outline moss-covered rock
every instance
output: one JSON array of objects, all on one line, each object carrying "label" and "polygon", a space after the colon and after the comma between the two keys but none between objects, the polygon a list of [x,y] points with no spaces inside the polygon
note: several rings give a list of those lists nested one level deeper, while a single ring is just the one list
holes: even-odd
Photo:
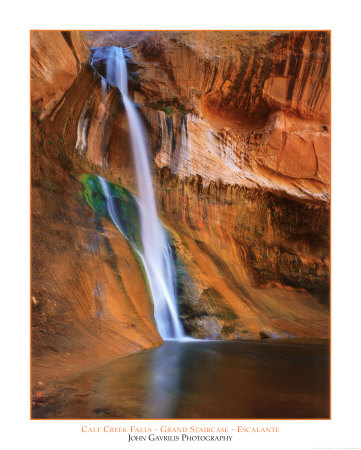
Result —
[{"label": "moss-covered rock", "polygon": [[[140,235],[140,222],[136,197],[123,187],[107,181],[108,186],[113,200],[114,211],[116,215],[117,221],[122,233],[130,243],[133,248],[141,251],[142,247]],[[80,178],[82,185],[81,195],[91,210],[96,214],[103,217],[107,217],[111,219],[108,209],[107,200],[100,183],[99,178],[95,175],[83,174]]]}]

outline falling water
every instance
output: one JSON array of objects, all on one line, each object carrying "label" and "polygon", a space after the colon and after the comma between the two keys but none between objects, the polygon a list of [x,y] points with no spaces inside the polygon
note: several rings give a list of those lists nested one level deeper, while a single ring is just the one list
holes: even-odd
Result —
[{"label": "falling water", "polygon": [[[140,116],[128,95],[128,88],[127,69],[122,47],[108,47],[96,50],[106,52],[106,80],[111,84],[117,87],[121,92],[129,123],[139,196],[139,204],[141,236],[143,249],[142,256],[154,303],[154,315],[158,330],[164,339],[175,338],[179,339],[186,337],[178,315],[175,290],[175,275],[171,251],[164,229],[158,217],[147,150],[147,143]],[[116,218],[111,209],[112,201],[105,180],[101,179],[103,191],[108,199],[108,209],[114,223],[118,226]]]}]

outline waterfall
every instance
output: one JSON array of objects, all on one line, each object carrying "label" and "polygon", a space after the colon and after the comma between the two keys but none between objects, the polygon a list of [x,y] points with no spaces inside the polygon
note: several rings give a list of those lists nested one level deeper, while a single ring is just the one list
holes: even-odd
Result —
[{"label": "waterfall", "polygon": [[[186,337],[178,315],[176,299],[175,274],[171,251],[165,231],[158,217],[152,181],[150,165],[148,158],[147,143],[140,116],[133,103],[128,96],[128,85],[127,68],[122,48],[115,47],[97,48],[94,52],[100,52],[106,63],[106,81],[120,89],[129,124],[139,197],[138,202],[140,221],[141,239],[143,248],[141,254],[148,280],[154,304],[154,314],[157,328],[163,339],[181,338]],[[109,213],[114,223],[119,229],[110,194],[106,181],[100,178],[103,191],[107,199]]]},{"label": "waterfall", "polygon": [[87,110],[88,106],[86,102],[80,114],[80,115],[77,127],[77,134],[76,149],[83,155],[86,151],[88,146],[87,141],[87,134],[89,123],[89,118],[86,118]]}]

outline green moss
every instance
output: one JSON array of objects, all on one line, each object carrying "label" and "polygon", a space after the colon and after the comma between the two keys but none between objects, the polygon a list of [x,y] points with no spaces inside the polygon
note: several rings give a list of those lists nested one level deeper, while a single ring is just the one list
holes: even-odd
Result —
[{"label": "green moss", "polygon": [[81,195],[90,209],[96,214],[103,216],[107,216],[107,203],[106,198],[103,193],[100,183],[97,177],[93,175],[84,174],[80,176],[80,180],[82,184],[82,188]]},{"label": "green moss", "polygon": [[58,135],[58,141],[63,145],[65,145],[67,142],[63,135],[59,134]]},{"label": "green moss", "polygon": [[[108,181],[108,186],[111,194],[115,201],[115,206],[117,210],[117,217],[122,230],[122,233],[127,240],[130,248],[140,270],[150,299],[153,302],[150,286],[145,270],[142,259],[138,252],[142,250],[140,234],[140,223],[138,209],[136,199],[127,189]],[[112,221],[108,213],[107,200],[102,189],[99,179],[96,175],[84,174],[79,177],[83,187],[78,195],[97,216],[106,217]]]},{"label": "green moss", "polygon": [[61,148],[58,149],[58,159],[62,167],[70,172],[72,171],[73,167],[73,166],[72,162],[67,153],[65,149],[61,147]]},{"label": "green moss", "polygon": [[176,98],[172,98],[174,99],[162,100],[148,103],[147,106],[152,108],[152,109],[165,111],[164,112],[168,115],[170,115],[174,113],[183,114],[183,115],[191,111],[188,111],[184,104],[183,104]]},{"label": "green moss", "polygon": [[173,111],[171,110],[173,109],[167,106],[163,108],[164,112],[166,112],[166,114],[171,115]]},{"label": "green moss", "polygon": [[[117,212],[117,216],[122,232],[132,246],[141,251],[142,247],[140,235],[140,223],[138,209],[135,197],[126,189],[108,181],[108,186],[112,197],[114,198],[114,202]],[[81,194],[86,203],[93,212],[97,215],[110,218],[108,213],[107,200],[104,194],[98,177],[94,175],[84,174],[80,178],[82,185],[82,189]]]},{"label": "green moss", "polygon": [[40,178],[40,185],[44,190],[49,191],[53,193],[55,193],[59,191],[59,188],[57,184],[54,180],[47,178],[46,177],[42,175]]}]

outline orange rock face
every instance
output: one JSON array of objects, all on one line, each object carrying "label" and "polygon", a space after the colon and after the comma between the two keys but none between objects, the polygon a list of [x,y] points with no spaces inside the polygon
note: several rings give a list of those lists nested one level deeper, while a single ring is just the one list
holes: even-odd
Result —
[{"label": "orange rock face", "polygon": [[169,169],[162,169],[159,174],[159,192],[163,214],[162,219],[174,233],[177,251],[180,261],[178,272],[181,287],[179,293],[181,309],[187,329],[198,337],[230,339],[258,339],[262,336],[285,337],[327,337],[329,333],[329,266],[328,207],[299,203],[267,193],[239,187],[211,183],[205,188],[200,177],[191,177],[183,181],[170,173]]},{"label": "orange rock face", "polygon": [[[32,381],[34,389],[40,384],[104,363],[112,358],[159,345],[162,341],[154,325],[153,308],[141,273],[127,242],[109,221],[93,215],[80,196],[81,184],[78,180],[79,175],[96,171],[118,182],[119,170],[106,174],[107,154],[115,165],[126,166],[113,139],[120,138],[127,132],[115,126],[110,135],[103,126],[112,114],[121,118],[122,112],[117,94],[113,91],[109,95],[107,113],[101,99],[99,79],[94,78],[91,69],[80,64],[84,41],[80,35],[67,35],[67,39],[59,32],[42,32],[33,36],[32,81],[32,159],[31,173],[32,239]],[[77,141],[81,114],[91,122],[85,134],[85,142]],[[45,100],[43,109],[38,108],[40,95]],[[56,75],[61,69],[61,78]],[[61,59],[57,51],[63,52]]]},{"label": "orange rock face", "polygon": [[[134,35],[129,32],[113,32],[108,34],[88,34],[92,45],[131,45],[128,63],[130,93],[138,104],[147,129],[155,171],[154,181],[160,216],[172,236],[177,272],[180,315],[189,334],[216,339],[258,339],[268,337],[329,337],[329,307],[330,80],[328,32],[156,32]],[[76,32],[32,32],[32,260],[33,378],[35,384],[101,363],[113,357],[158,345],[161,341],[152,318],[152,307],[142,276],[125,240],[108,220],[96,218],[79,196],[79,176],[84,173],[99,174],[137,194],[127,120],[119,92],[110,86],[103,95],[100,75],[86,62],[90,53],[83,34]]]},{"label": "orange rock face", "polygon": [[[131,50],[138,67],[139,82],[135,89],[135,100],[154,109],[163,109],[186,116],[182,119],[189,128],[189,175],[200,175],[207,181],[204,171],[209,174],[209,180],[218,179],[224,183],[261,187],[296,197],[328,202],[330,181],[330,63],[329,32],[174,32],[170,33],[154,33]],[[156,160],[160,167],[166,166],[168,141],[164,143]],[[157,135],[157,129],[163,127],[162,136],[166,135],[164,128],[165,119],[161,117],[158,125],[153,118],[151,136]],[[207,165],[208,154],[213,163],[213,171]],[[173,134],[183,132],[179,126],[172,129]],[[224,172],[224,179],[219,172]]]},{"label": "orange rock face", "polygon": [[31,94],[31,101],[34,109],[39,110],[41,119],[45,116],[52,110],[75,80],[78,72],[78,66],[81,62],[85,62],[91,54],[88,45],[78,32],[74,31],[70,32],[48,31],[32,31],[31,36],[31,81],[32,85]]},{"label": "orange rock face", "polygon": [[[330,37],[328,32],[193,32],[155,32],[131,50],[135,60],[139,65],[141,85],[146,96],[152,97],[153,101],[168,100],[173,98],[182,99],[198,108],[207,107],[228,120],[248,120],[258,118],[262,119],[272,111],[280,109],[308,119],[313,118],[329,124],[330,104],[329,98],[330,74]],[[161,83],[152,83],[156,79]]]}]

